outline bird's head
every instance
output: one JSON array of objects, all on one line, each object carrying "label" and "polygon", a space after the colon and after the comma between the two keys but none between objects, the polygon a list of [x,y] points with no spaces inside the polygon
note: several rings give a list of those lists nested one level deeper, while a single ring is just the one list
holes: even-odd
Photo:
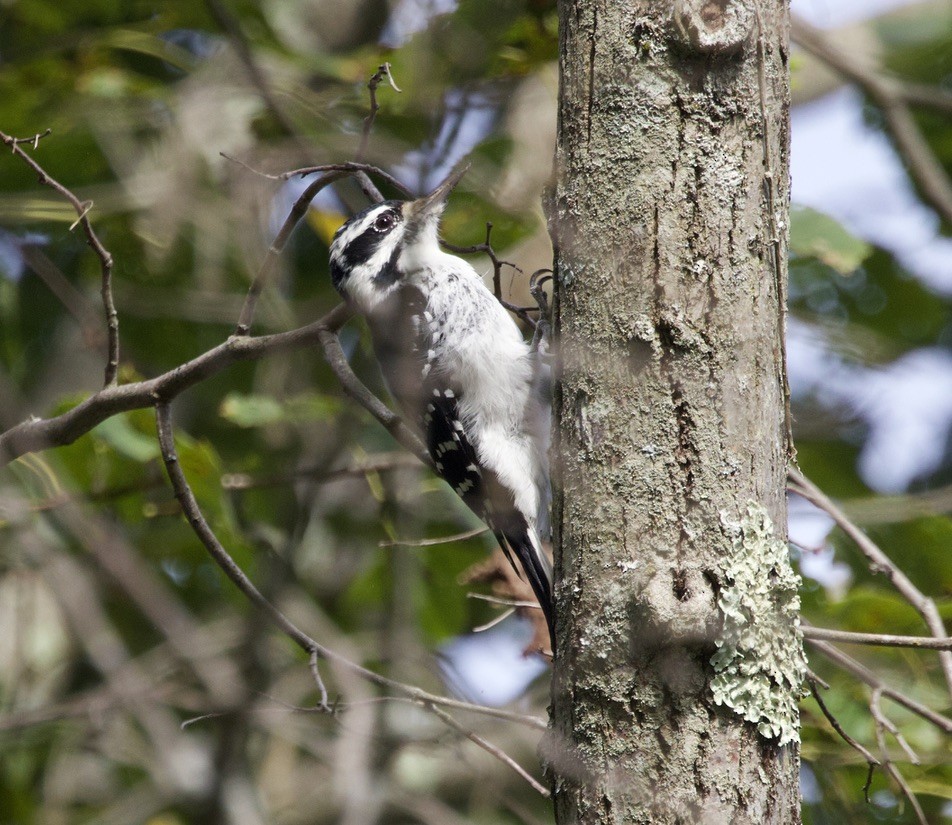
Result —
[{"label": "bird's head", "polygon": [[453,172],[431,193],[417,200],[407,201],[390,200],[369,207],[349,220],[337,230],[330,248],[330,274],[335,287],[361,314],[373,314],[408,276],[426,267],[439,256],[444,254],[439,247],[438,232],[439,222],[448,196],[468,168],[463,166]]}]

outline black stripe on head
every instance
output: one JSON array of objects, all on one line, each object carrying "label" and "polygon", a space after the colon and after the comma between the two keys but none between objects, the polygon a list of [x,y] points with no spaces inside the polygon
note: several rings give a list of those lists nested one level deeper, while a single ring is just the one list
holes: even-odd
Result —
[{"label": "black stripe on head", "polygon": [[384,239],[402,223],[403,219],[399,201],[389,201],[379,204],[374,204],[356,215],[340,227],[335,234],[330,251],[331,275],[334,286],[339,289],[351,271],[370,260],[379,248]]}]

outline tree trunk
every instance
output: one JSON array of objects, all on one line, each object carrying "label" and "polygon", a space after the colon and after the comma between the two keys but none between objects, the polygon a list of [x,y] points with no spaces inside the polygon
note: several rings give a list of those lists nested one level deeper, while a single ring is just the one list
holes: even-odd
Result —
[{"label": "tree trunk", "polygon": [[556,490],[558,649],[553,690],[553,729],[544,747],[556,779],[555,804],[559,823],[799,823],[797,703],[803,667],[796,586],[786,553],[785,473],[789,448],[783,334],[788,193],[788,17],[783,0],[684,0],[680,2],[560,0],[561,84],[555,200],[549,214],[557,250],[556,320],[562,367],[556,391]]}]

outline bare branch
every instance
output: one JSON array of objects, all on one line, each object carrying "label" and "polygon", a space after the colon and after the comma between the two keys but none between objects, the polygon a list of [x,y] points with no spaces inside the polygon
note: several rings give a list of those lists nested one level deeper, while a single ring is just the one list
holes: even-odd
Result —
[{"label": "bare branch", "polygon": [[326,328],[318,330],[318,339],[323,347],[326,359],[345,392],[373,415],[394,438],[428,466],[432,467],[432,461],[425,447],[416,435],[403,423],[402,419],[374,395],[357,377],[350,368],[342,349],[336,331]]},{"label": "bare branch", "polygon": [[[538,730],[547,730],[547,724],[543,719],[530,715],[487,706],[469,703],[461,700],[449,699],[444,697],[444,701],[432,701],[432,703],[464,712],[469,712],[510,722],[514,722]],[[338,702],[333,705],[335,711],[343,711],[366,704],[374,704],[387,702],[406,703],[417,705],[426,705],[426,700],[406,696],[384,695],[368,699],[349,702]],[[313,713],[314,708],[293,708],[298,711]]]},{"label": "bare branch", "polygon": [[493,292],[498,301],[502,301],[501,270],[503,266],[509,266],[522,275],[522,270],[516,265],[506,261],[499,260],[491,243],[491,235],[493,227],[492,222],[487,222],[485,239],[483,243],[465,247],[457,246],[444,241],[440,243],[455,254],[472,254],[483,253],[489,256],[493,266]]},{"label": "bare branch", "polygon": [[497,597],[480,593],[470,592],[466,594],[467,598],[512,608],[519,608],[542,609],[537,601],[520,600]]},{"label": "bare branch", "polygon": [[952,513],[952,485],[947,484],[929,490],[895,495],[875,495],[839,501],[839,505],[846,515],[857,525],[872,526]]},{"label": "bare branch", "polygon": [[318,689],[320,698],[318,709],[329,713],[333,711],[328,703],[328,692],[321,676],[319,666],[319,656],[316,649],[311,651],[309,663],[310,669],[316,685]]},{"label": "bare branch", "polygon": [[833,642],[864,645],[946,651],[952,650],[952,637],[940,638],[850,632],[804,625],[801,629],[805,638],[816,639]]},{"label": "bare branch", "polygon": [[[936,639],[945,640],[948,634],[934,601],[923,594],[894,562],[861,530],[849,520],[846,516],[827,496],[798,470],[791,467],[788,473],[791,490],[809,501],[828,514],[846,535],[851,539],[866,558],[872,573],[883,573],[903,597],[910,603],[923,619],[929,630]],[[948,689],[952,696],[952,652],[942,648],[939,656]]]},{"label": "bare branch", "polygon": [[514,263],[499,259],[491,242],[492,222],[486,222],[486,237],[483,243],[466,247],[458,246],[441,240],[441,245],[455,254],[474,254],[481,253],[485,254],[490,258],[493,268],[493,291],[496,298],[504,307],[522,320],[527,326],[535,328],[538,322],[528,313],[538,311],[539,307],[521,307],[504,300],[502,296],[501,271],[505,265],[524,276],[523,270]]},{"label": "bare branch", "polygon": [[5,140],[10,146],[28,145],[26,144],[32,145],[35,151],[38,147],[39,141],[44,138],[52,134],[52,128],[47,128],[44,132],[36,134],[27,138],[10,138],[10,140]]},{"label": "bare branch", "polygon": [[170,400],[188,388],[237,362],[256,359],[268,354],[311,345],[320,341],[319,332],[338,329],[350,316],[350,312],[342,303],[319,320],[298,329],[272,335],[255,337],[233,337],[199,356],[155,378],[120,386],[112,385],[97,392],[67,412],[49,419],[30,419],[0,434],[0,467],[26,453],[69,444],[111,416],[131,410],[153,407],[157,401]]},{"label": "bare branch", "polygon": [[427,708],[449,726],[460,733],[513,770],[543,796],[547,798],[551,796],[550,792],[535,779],[511,757],[498,747],[461,724],[450,715],[438,707],[431,704]]},{"label": "bare branch", "polygon": [[0,435],[0,466],[26,453],[71,443],[114,414],[168,402],[186,389],[238,361],[259,358],[265,354],[320,342],[325,355],[346,393],[367,409],[402,444],[429,467],[431,463],[425,448],[413,432],[356,377],[344,356],[336,331],[350,316],[350,311],[341,304],[319,321],[290,332],[258,337],[233,337],[219,346],[157,378],[126,385],[106,387],[66,413],[51,419],[30,419]]},{"label": "bare branch", "polygon": [[255,174],[268,179],[278,181],[285,181],[297,177],[305,177],[313,174],[325,172],[343,172],[353,174],[363,173],[376,176],[395,189],[403,196],[408,199],[413,197],[412,193],[396,178],[379,167],[365,163],[349,162],[330,164],[325,164],[302,167],[280,173],[267,173],[252,166],[243,161],[221,151],[221,156]]},{"label": "bare branch", "polygon": [[164,462],[176,497],[179,501],[186,519],[213,559],[244,595],[279,629],[308,654],[320,651],[320,645],[300,630],[282,613],[267,600],[234,561],[214,534],[201,512],[197,502],[180,465],[175,445],[169,404],[163,400],[155,406],[158,436]]},{"label": "bare branch", "polygon": [[516,608],[509,608],[498,615],[486,623],[473,627],[472,629],[474,633],[479,633],[484,632],[500,624],[516,612]]},{"label": "bare branch", "polygon": [[946,733],[952,735],[952,720],[938,713],[895,689],[888,687],[878,676],[863,665],[828,642],[807,638],[806,641],[815,649],[874,689],[880,689],[883,696],[888,698],[931,723]]},{"label": "bare branch", "polygon": [[93,205],[91,201],[82,202],[72,191],[48,175],[41,165],[21,148],[21,144],[32,144],[35,149],[40,139],[51,133],[48,128],[45,132],[37,134],[30,138],[15,138],[0,131],[0,141],[12,148],[13,153],[20,157],[38,176],[40,183],[53,189],[69,202],[78,215],[77,221],[70,228],[81,225],[89,245],[99,259],[101,274],[101,296],[107,328],[107,359],[104,378],[104,387],[116,385],[119,359],[119,336],[118,317],[112,293],[112,274],[113,260],[111,255],[104,247],[89,220],[88,213]]},{"label": "bare branch", "polygon": [[875,722],[885,730],[892,734],[906,754],[913,765],[921,765],[921,759],[904,738],[895,724],[891,720],[886,717],[881,708],[881,702],[882,690],[878,688],[872,691],[870,703],[870,710]]},{"label": "bare branch", "polygon": [[241,311],[235,335],[246,336],[250,331],[258,299],[265,286],[270,282],[278,260],[296,226],[307,212],[311,202],[322,189],[341,178],[352,175],[357,177],[364,191],[372,202],[380,202],[384,197],[371,182],[368,173],[379,175],[388,183],[397,187],[399,191],[406,192],[405,188],[390,175],[374,166],[358,163],[330,164],[299,169],[276,176],[259,172],[246,164],[227,155],[223,156],[258,174],[274,179],[283,179],[320,172],[324,173],[310,183],[294,203],[274,240],[270,246],[258,271],[249,288],[246,299]]},{"label": "bare branch", "polygon": [[946,114],[952,114],[952,93],[941,87],[908,82],[903,82],[900,86],[900,90],[904,98],[911,104],[936,109]]}]

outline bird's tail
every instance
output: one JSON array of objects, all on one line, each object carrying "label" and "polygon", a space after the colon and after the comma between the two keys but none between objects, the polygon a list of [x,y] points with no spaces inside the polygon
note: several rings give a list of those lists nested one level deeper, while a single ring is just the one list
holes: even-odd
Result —
[{"label": "bird's tail", "polygon": [[517,558],[536,597],[543,611],[549,631],[553,654],[556,646],[553,592],[553,568],[536,531],[531,525],[521,525],[518,529],[511,529],[502,534],[497,534],[500,543],[512,562],[512,555]]}]

